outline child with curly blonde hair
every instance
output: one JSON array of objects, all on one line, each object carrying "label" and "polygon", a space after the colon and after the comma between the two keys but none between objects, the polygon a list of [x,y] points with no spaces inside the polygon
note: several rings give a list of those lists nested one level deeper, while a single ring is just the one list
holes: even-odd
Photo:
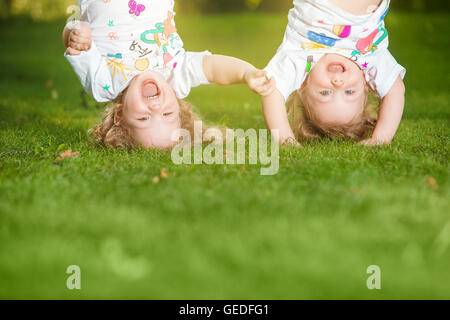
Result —
[{"label": "child with curly blonde hair", "polygon": [[77,23],[69,23],[64,29],[63,40],[67,49],[65,55],[87,92],[99,102],[114,102],[106,111],[102,124],[93,129],[99,142],[114,148],[138,146],[153,148],[168,149],[178,142],[171,139],[179,128],[188,129],[197,117],[192,111],[190,105],[183,101],[193,87],[213,83],[224,85],[247,83],[254,92],[264,94],[269,88],[263,72],[246,62],[235,58],[212,54],[208,52],[186,52],[175,25],[174,0],[129,0],[80,0],[81,21]]},{"label": "child with curly blonde hair", "polygon": [[[367,145],[389,144],[394,137],[402,118],[405,88],[402,80],[406,71],[392,56],[388,50],[388,34],[383,21],[388,12],[390,0],[294,0],[294,7],[289,13],[289,21],[283,42],[275,56],[265,69],[276,88],[262,97],[263,111],[269,129],[279,129],[279,142],[285,143],[309,140],[324,137],[342,137],[358,140]],[[374,100],[369,98],[369,93],[378,97],[377,101],[380,106],[378,117],[374,116]],[[374,127],[372,137],[367,137]],[[287,101],[289,110],[284,107]]]}]

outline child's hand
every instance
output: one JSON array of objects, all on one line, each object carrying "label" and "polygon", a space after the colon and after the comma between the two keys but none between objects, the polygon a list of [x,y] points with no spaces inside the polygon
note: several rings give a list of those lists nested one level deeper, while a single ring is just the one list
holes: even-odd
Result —
[{"label": "child's hand", "polygon": [[292,138],[289,138],[283,141],[281,145],[286,146],[294,146],[298,148],[300,148],[302,147],[301,143],[296,140],[297,139],[290,137]]},{"label": "child's hand", "polygon": [[363,145],[369,147],[381,146],[385,145],[389,145],[389,142],[373,138],[372,136],[371,138],[363,140],[364,141],[359,142],[360,145]]},{"label": "child's hand", "polygon": [[68,35],[66,43],[67,49],[65,54],[72,55],[80,55],[82,51],[89,51],[91,47],[92,43],[91,29],[88,24],[84,22],[80,22],[79,25],[80,27],[77,29],[70,29]]},{"label": "child's hand", "polygon": [[276,87],[274,78],[268,79],[266,71],[262,70],[253,70],[245,73],[245,80],[251,90],[263,97],[268,96],[273,93]]},{"label": "child's hand", "polygon": [[383,99],[381,103],[376,126],[370,138],[359,143],[370,147],[377,146],[389,145],[392,141],[399,126],[403,113],[405,102],[405,86],[401,77],[399,75],[396,81],[388,93]]}]

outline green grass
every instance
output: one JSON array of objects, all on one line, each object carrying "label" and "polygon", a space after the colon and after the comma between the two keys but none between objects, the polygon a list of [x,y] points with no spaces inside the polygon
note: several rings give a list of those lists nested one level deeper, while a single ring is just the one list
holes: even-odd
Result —
[{"label": "green grass", "polygon": [[[395,141],[391,146],[371,149],[349,143],[327,142],[305,146],[301,149],[282,148],[279,174],[271,177],[259,176],[259,166],[247,165],[247,171],[238,166],[174,166],[167,153],[157,151],[115,152],[93,146],[86,138],[86,131],[99,120],[101,111],[91,99],[88,108],[81,106],[80,84],[63,57],[60,33],[63,22],[33,24],[17,22],[0,26],[0,298],[57,298],[244,299],[367,298],[371,299],[424,298],[450,299],[450,221],[448,165],[449,155],[449,78],[448,51],[449,15],[407,15],[392,13],[388,20],[392,53],[408,70],[406,112]],[[237,56],[264,68],[281,41],[286,21],[285,16],[235,15],[188,17],[179,16],[178,25],[188,50],[204,50]],[[236,128],[264,128],[258,97],[243,86],[225,88],[210,86],[194,89],[189,99],[206,119]],[[74,263],[82,269],[82,291],[66,290],[66,268]],[[378,264],[382,270],[382,290],[370,291],[366,288],[366,267]],[[81,151],[80,156],[54,165],[60,148]],[[172,176],[156,185],[151,182],[165,167]],[[432,188],[427,182],[427,176],[436,179],[438,187]],[[46,89],[47,80],[53,80],[54,89]],[[56,90],[58,98],[52,99],[51,90]]]}]

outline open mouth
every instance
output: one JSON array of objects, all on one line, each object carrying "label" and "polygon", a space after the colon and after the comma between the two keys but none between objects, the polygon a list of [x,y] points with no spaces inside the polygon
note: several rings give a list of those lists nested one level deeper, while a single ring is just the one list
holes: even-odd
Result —
[{"label": "open mouth", "polygon": [[335,73],[344,73],[346,71],[345,66],[341,63],[331,63],[328,67],[328,72]]},{"label": "open mouth", "polygon": [[143,82],[142,90],[143,94],[144,97],[149,100],[153,100],[158,99],[161,93],[156,81],[152,80],[147,80]]}]

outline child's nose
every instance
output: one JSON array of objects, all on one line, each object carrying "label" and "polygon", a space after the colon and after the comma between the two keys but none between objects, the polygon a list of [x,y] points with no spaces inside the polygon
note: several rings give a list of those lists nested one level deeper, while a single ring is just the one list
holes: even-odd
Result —
[{"label": "child's nose", "polygon": [[162,106],[158,103],[150,103],[148,106],[149,110],[154,112],[159,110],[161,107]]},{"label": "child's nose", "polygon": [[332,81],[331,81],[334,86],[339,87],[343,85],[344,83],[345,82],[341,79],[332,79]]}]

